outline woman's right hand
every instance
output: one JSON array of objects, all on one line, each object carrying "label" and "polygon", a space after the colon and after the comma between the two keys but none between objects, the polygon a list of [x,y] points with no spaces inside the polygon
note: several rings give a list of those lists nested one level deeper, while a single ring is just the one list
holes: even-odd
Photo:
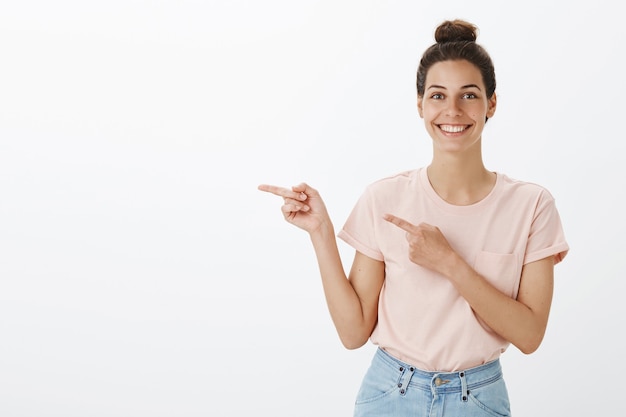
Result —
[{"label": "woman's right hand", "polygon": [[262,184],[258,186],[259,190],[279,196],[283,198],[284,203],[281,209],[285,220],[294,225],[310,233],[310,234],[318,230],[323,224],[330,224],[330,220],[324,203],[318,192],[304,182],[289,189],[272,185]]}]

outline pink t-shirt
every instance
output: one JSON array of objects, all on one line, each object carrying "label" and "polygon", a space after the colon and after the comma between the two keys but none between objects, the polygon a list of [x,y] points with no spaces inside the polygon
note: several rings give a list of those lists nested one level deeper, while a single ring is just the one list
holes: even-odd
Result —
[{"label": "pink t-shirt", "polygon": [[433,371],[453,371],[471,368],[495,359],[510,346],[508,342],[493,332],[474,312],[449,281],[445,277],[411,262],[408,258],[408,244],[404,231],[383,219],[385,213],[393,214],[415,224],[424,222],[438,227],[454,249],[479,273],[502,292],[513,298],[517,297],[522,265],[551,256],[556,264],[562,260],[569,250],[553,197],[546,189],[537,185],[512,179],[498,173],[496,183],[488,196],[477,203],[465,206],[451,205],[438,196],[429,182],[426,169],[421,168],[379,180],[369,185],[358,201],[338,236],[358,251],[376,260],[384,261],[386,275],[379,299],[378,322],[370,338],[372,342],[397,358],[421,369]]}]

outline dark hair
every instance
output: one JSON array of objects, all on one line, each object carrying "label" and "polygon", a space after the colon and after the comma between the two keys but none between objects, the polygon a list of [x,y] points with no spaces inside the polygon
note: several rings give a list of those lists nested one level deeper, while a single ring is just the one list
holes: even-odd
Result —
[{"label": "dark hair", "polygon": [[480,70],[488,98],[492,97],[495,91],[496,83],[494,66],[490,57],[486,50],[476,43],[477,33],[477,26],[463,20],[456,19],[445,21],[438,26],[435,32],[436,43],[431,46],[424,52],[418,68],[416,84],[418,96],[424,97],[426,76],[431,66],[439,62],[453,60],[465,60],[473,64]]}]

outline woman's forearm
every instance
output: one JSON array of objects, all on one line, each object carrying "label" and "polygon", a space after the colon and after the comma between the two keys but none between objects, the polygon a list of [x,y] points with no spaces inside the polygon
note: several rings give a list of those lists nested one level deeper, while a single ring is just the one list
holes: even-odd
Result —
[{"label": "woman's forearm", "polygon": [[[552,295],[552,269],[547,267],[549,259],[531,267],[533,271],[524,271],[522,277],[518,299],[514,299],[501,292],[480,275],[463,260],[457,257],[448,275],[451,281],[475,312],[492,330],[527,354],[535,351],[540,344],[545,334]],[[530,289],[534,294],[526,296],[525,289]],[[531,290],[531,280],[535,280],[537,285],[533,285]],[[526,304],[520,300],[529,300]]]}]

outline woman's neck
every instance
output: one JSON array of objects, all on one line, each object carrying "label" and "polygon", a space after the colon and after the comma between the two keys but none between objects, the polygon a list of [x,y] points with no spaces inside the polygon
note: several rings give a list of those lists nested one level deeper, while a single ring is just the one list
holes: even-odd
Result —
[{"label": "woman's neck", "polygon": [[450,158],[444,161],[434,158],[431,164],[427,168],[428,178],[434,190],[442,199],[451,204],[458,205],[468,205],[473,204],[483,199],[490,193],[494,186],[496,181],[496,174],[487,170],[483,164],[482,159],[475,159],[471,161],[461,159],[457,160]]}]

